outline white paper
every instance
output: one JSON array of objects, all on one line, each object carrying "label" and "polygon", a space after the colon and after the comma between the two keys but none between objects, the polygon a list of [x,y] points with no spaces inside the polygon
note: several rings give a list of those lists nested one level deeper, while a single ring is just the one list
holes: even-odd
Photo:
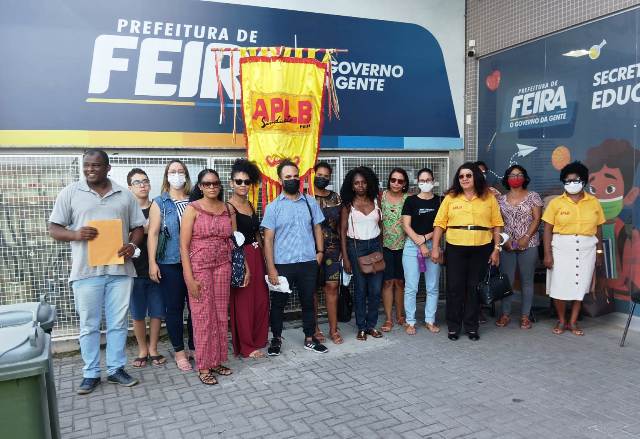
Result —
[{"label": "white paper", "polygon": [[244,244],[245,240],[245,238],[243,234],[241,232],[235,231],[233,234],[234,239],[237,246],[240,247]]},{"label": "white paper", "polygon": [[268,287],[269,290],[279,292],[288,293],[290,294],[291,292],[287,278],[283,276],[278,276],[279,283],[278,285],[274,285],[269,282],[268,275],[265,275],[265,282],[267,283]]},{"label": "white paper", "polygon": [[510,236],[506,233],[502,232],[504,233],[500,233],[500,235],[502,239],[499,245],[503,245],[509,240]]},{"label": "white paper", "polygon": [[[347,273],[344,269],[343,267],[342,270],[342,282],[343,286],[348,287],[352,278],[352,274]],[[341,265],[343,266],[342,262]]]}]

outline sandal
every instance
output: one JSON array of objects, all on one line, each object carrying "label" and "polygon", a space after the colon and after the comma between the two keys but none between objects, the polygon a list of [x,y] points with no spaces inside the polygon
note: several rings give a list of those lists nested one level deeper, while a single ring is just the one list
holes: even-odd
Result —
[{"label": "sandal", "polygon": [[386,320],[384,324],[381,326],[381,330],[384,332],[389,332],[392,330],[393,326],[393,322],[390,320]]},{"label": "sandal", "polygon": [[257,359],[262,358],[266,357],[265,356],[264,352],[260,350],[255,350],[249,354],[248,357],[249,358]]},{"label": "sandal", "polygon": [[154,356],[149,356],[153,366],[157,367],[164,366],[162,365],[166,364],[166,358],[162,355],[159,354]]},{"label": "sandal", "polygon": [[510,323],[511,319],[509,315],[503,314],[495,323],[496,326],[500,327],[504,327],[508,325]]},{"label": "sandal", "polygon": [[578,327],[577,323],[573,325],[567,325],[566,328],[568,330],[574,335],[579,336],[584,336],[584,331],[580,328]]},{"label": "sandal", "polygon": [[365,341],[367,340],[367,336],[365,331],[358,331],[357,334],[357,340],[361,341]]},{"label": "sandal", "polygon": [[132,367],[137,368],[143,368],[147,366],[147,362],[148,356],[144,356],[146,357],[138,357],[134,359],[132,363]]},{"label": "sandal", "polygon": [[232,374],[232,370],[225,366],[221,365],[209,369],[211,373],[212,372],[222,376],[228,376]]},{"label": "sandal", "polygon": [[334,344],[341,344],[343,343],[343,339],[339,331],[337,331],[333,333],[330,332],[330,337]]},{"label": "sandal", "polygon": [[558,321],[552,331],[555,335],[559,335],[565,332],[565,324],[561,323],[563,322]]},{"label": "sandal", "polygon": [[205,373],[199,373],[198,376],[201,382],[206,385],[214,385],[218,384],[218,382],[214,374],[210,371],[209,371]]},{"label": "sandal", "polygon": [[193,368],[190,362],[187,358],[182,358],[180,359],[176,359],[176,364],[179,370],[183,371],[184,372],[188,372],[193,370]]},{"label": "sandal", "polygon": [[411,335],[415,335],[416,333],[416,329],[414,325],[408,324],[405,326],[405,330],[406,334]]},{"label": "sandal", "polygon": [[531,321],[528,316],[522,316],[520,320],[520,328],[523,329],[530,329],[532,328],[532,324]]},{"label": "sandal", "polygon": [[405,317],[400,317],[402,318],[397,319],[397,322],[399,326],[403,326],[403,327],[407,325],[407,322]]},{"label": "sandal", "polygon": [[321,330],[318,330],[314,335],[314,336],[319,343],[324,343],[326,340],[326,338],[324,334]]},{"label": "sandal", "polygon": [[432,333],[434,333],[435,334],[440,332],[440,327],[438,326],[434,323],[425,323],[424,327]]}]

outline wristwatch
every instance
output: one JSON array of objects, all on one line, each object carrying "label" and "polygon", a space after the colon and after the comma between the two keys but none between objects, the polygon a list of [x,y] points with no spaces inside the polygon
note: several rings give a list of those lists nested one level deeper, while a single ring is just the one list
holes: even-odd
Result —
[{"label": "wristwatch", "polygon": [[134,254],[133,252],[132,258],[137,258],[140,256],[141,252],[140,248],[135,244],[133,242],[129,242],[127,245],[133,246],[134,250]]}]

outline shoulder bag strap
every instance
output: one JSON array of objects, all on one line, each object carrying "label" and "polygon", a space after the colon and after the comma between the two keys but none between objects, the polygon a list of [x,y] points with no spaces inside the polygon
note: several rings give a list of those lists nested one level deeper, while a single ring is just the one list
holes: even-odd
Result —
[{"label": "shoulder bag strap", "polygon": [[314,246],[317,252],[317,247],[315,239],[313,215],[308,201],[305,194],[302,194],[302,196],[308,209],[310,216],[310,222],[313,240],[314,240]]}]

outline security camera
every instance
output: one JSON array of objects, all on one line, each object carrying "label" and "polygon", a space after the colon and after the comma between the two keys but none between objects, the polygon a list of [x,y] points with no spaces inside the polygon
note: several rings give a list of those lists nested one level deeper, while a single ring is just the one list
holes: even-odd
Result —
[{"label": "security camera", "polygon": [[467,56],[470,58],[472,58],[476,56],[476,50],[474,49],[469,49],[467,52]]}]

